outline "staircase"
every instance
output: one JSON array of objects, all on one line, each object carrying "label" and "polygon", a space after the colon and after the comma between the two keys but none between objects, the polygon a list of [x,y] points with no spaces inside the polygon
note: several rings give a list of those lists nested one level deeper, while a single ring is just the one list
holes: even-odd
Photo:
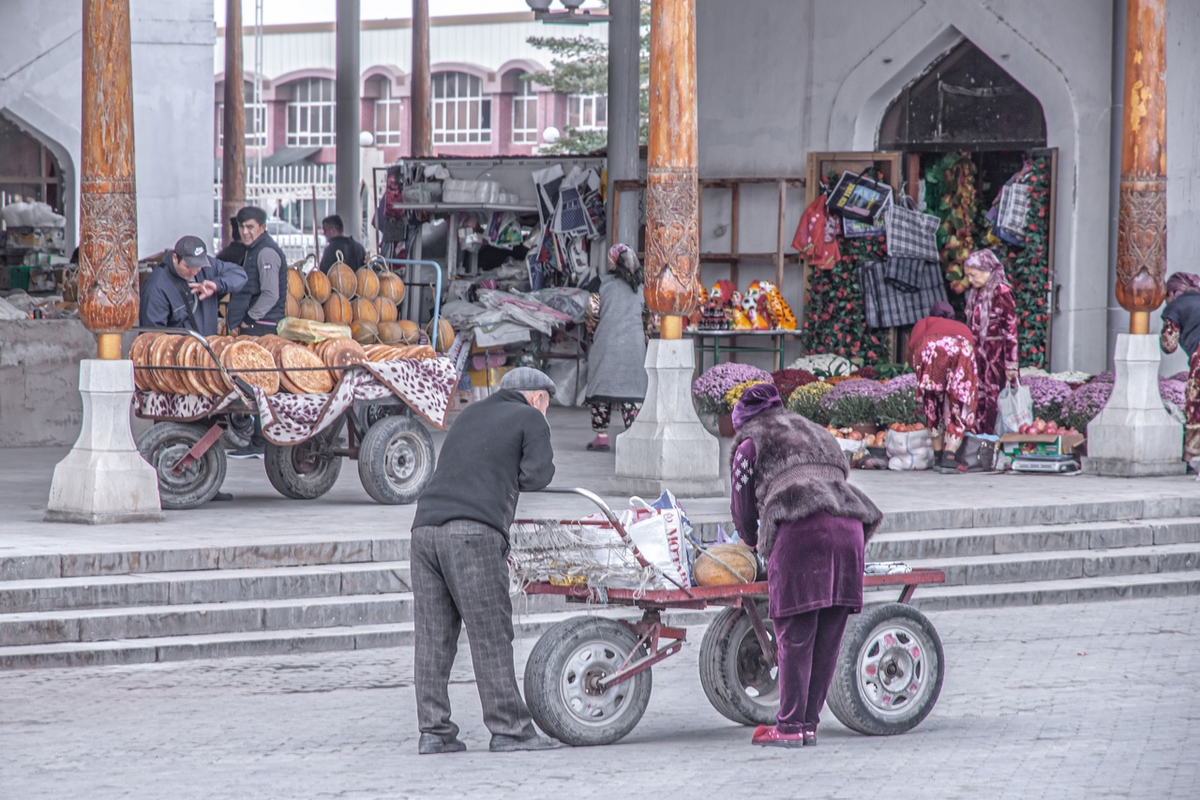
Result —
[{"label": "staircase", "polygon": [[[308,543],[160,549],[0,557],[0,669],[136,663],[397,646],[412,642],[412,613],[407,536]],[[946,571],[946,585],[920,587],[913,603],[925,610],[1016,606],[1200,593],[1200,496],[1170,502],[1120,502],[926,511],[891,515],[868,547],[867,560],[901,560],[915,567],[935,567]],[[537,636],[553,623],[584,610],[566,607],[560,598],[541,596],[514,600],[518,636]],[[868,601],[895,599],[895,589],[868,593]],[[714,531],[718,519],[699,525],[702,534]]]}]

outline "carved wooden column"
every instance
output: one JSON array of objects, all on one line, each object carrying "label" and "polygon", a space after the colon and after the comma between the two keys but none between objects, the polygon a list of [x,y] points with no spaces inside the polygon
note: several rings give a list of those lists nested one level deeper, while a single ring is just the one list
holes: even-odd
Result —
[{"label": "carved wooden column", "polygon": [[80,315],[85,327],[97,336],[100,359],[121,359],[121,333],[130,329],[138,319],[137,244],[130,22],[128,0],[83,0],[82,84],[83,88],[80,210],[81,240],[79,274]]},{"label": "carved wooden column", "polygon": [[226,0],[225,55],[222,179],[222,195],[220,227],[222,245],[230,245],[232,234],[229,221],[245,204],[246,163],[245,158],[245,107],[243,71],[243,35],[241,0]]},{"label": "carved wooden column", "polygon": [[411,136],[410,153],[415,159],[432,156],[431,113],[431,102],[432,90],[430,66],[429,33],[429,0],[413,0],[412,41],[410,102]]},{"label": "carved wooden column", "polygon": [[699,206],[696,104],[695,0],[656,0],[651,6],[651,30],[648,163],[646,202],[646,276],[645,295],[649,308],[662,316],[662,338],[681,339],[682,321],[694,308],[698,298],[699,264]]},{"label": "carved wooden column", "polygon": [[1121,306],[1131,313],[1131,334],[1149,333],[1149,313],[1159,307],[1165,298],[1166,242],[1166,125],[1165,46],[1166,0],[1126,0],[1128,9],[1124,80],[1124,108],[1118,229],[1116,297]]}]

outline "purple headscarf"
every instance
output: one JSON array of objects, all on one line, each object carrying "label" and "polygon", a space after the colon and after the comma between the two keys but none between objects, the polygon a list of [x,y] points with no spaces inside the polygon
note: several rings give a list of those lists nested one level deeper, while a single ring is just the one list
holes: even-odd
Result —
[{"label": "purple headscarf", "polygon": [[955,313],[953,307],[947,301],[938,301],[933,304],[930,311],[929,316],[950,319],[955,319]]},{"label": "purple headscarf", "polygon": [[978,328],[972,330],[980,347],[986,341],[992,303],[996,287],[1009,285],[1003,265],[992,251],[984,249],[973,252],[964,262],[964,268],[969,268],[989,273],[989,277],[983,288],[970,290],[967,301],[966,318],[969,325],[973,319],[976,307],[980,307],[981,311]]},{"label": "purple headscarf", "polygon": [[732,411],[732,423],[736,431],[750,419],[764,410],[775,407],[784,407],[776,386],[768,383],[754,385],[746,389]]},{"label": "purple headscarf", "polygon": [[1168,298],[1172,298],[1176,295],[1191,291],[1200,291],[1200,275],[1184,272],[1176,272],[1169,277],[1166,283],[1166,292]]}]

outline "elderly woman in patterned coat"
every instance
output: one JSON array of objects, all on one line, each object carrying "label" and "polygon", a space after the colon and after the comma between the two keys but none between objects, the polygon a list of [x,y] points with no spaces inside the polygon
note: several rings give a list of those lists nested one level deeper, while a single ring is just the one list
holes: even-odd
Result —
[{"label": "elderly woman in patterned coat", "polygon": [[779,709],[776,726],[758,726],[751,740],[754,745],[788,747],[815,745],[819,714],[833,679],[839,648],[849,615],[862,610],[863,598],[864,548],[882,520],[882,513],[864,493],[848,483],[848,464],[837,441],[822,427],[784,408],[777,389],[769,383],[748,387],[733,410],[732,420],[738,436],[733,457],[731,510],[734,523],[744,543],[755,547],[767,564],[769,594],[768,615],[773,622],[778,650]]},{"label": "elderly woman in patterned coat", "polygon": [[1173,353],[1182,345],[1189,360],[1189,373],[1185,390],[1185,422],[1184,457],[1194,469],[1200,468],[1200,275],[1183,272],[1178,272],[1171,275],[1166,284],[1167,303],[1162,312],[1162,331],[1160,335],[1161,348],[1167,354]]},{"label": "elderly woman in patterned coat", "polygon": [[993,433],[996,428],[1000,390],[1018,381],[1017,312],[1015,298],[1006,277],[1003,265],[990,250],[978,250],[971,254],[964,263],[964,271],[971,287],[967,300],[967,324],[975,338],[975,353],[978,384],[976,414],[977,430],[982,433]]},{"label": "elderly woman in patterned coat", "polygon": [[960,471],[955,455],[966,433],[974,431],[977,396],[977,370],[975,356],[974,335],[968,327],[954,319],[954,310],[947,302],[939,301],[932,307],[930,315],[915,324],[910,336],[909,359],[916,375],[916,404],[923,412],[932,435],[937,468]]}]

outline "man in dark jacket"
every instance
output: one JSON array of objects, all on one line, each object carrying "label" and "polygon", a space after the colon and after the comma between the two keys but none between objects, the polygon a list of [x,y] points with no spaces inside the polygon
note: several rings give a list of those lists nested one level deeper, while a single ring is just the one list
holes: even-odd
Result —
[{"label": "man in dark jacket", "polygon": [[433,478],[419,498],[413,525],[410,560],[415,622],[415,683],[421,754],[456,752],[466,749],[451,718],[448,683],[463,622],[466,626],[484,720],[491,734],[491,751],[538,750],[559,746],[556,741],[538,735],[517,686],[512,650],[513,626],[507,562],[508,535],[521,491],[536,491],[548,485],[555,473],[549,427],[544,415],[556,386],[546,375],[532,368],[518,368],[504,375],[498,393],[463,410],[446,437]]},{"label": "man in dark jacket", "polygon": [[327,241],[319,266],[321,271],[327,273],[336,262],[339,251],[343,261],[353,269],[357,269],[365,264],[365,251],[364,246],[351,237],[344,234],[344,224],[342,218],[338,215],[332,215],[322,219],[322,228]]},{"label": "man in dark jacket", "polygon": [[247,281],[240,291],[233,294],[227,309],[227,328],[232,334],[236,329],[239,334],[258,336],[276,332],[276,326],[285,314],[287,293],[286,256],[266,230],[266,212],[259,207],[248,206],[239,210],[236,218],[241,226],[242,240],[247,247],[243,263]]},{"label": "man in dark jacket", "polygon": [[225,294],[239,290],[246,283],[246,274],[241,266],[208,256],[203,240],[194,236],[183,236],[165,257],[160,267],[152,271],[140,288],[139,326],[146,328],[186,328],[207,336],[216,335],[218,327],[218,302]]}]

